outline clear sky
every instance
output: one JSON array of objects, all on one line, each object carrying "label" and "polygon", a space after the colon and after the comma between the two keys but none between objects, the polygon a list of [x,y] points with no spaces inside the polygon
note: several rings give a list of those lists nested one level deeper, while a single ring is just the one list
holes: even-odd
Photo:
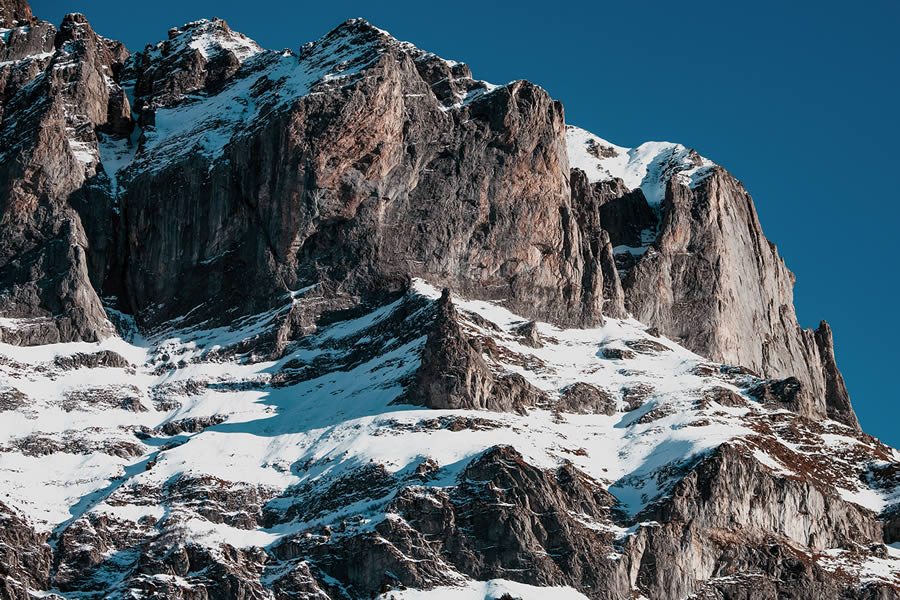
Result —
[{"label": "clear sky", "polygon": [[58,24],[65,12],[84,12],[100,34],[123,41],[132,51],[166,37],[167,28],[203,17],[218,16],[268,49],[295,48],[319,37],[348,18],[361,16],[396,36],[442,56],[469,63],[475,76],[498,84],[524,77],[542,86],[564,103],[568,121],[624,147],[650,140],[679,141],[731,170],[753,195],[763,227],[797,277],[794,299],[802,326],[815,327],[823,317],[833,325],[837,359],[864,430],[900,447],[900,404],[894,379],[900,370],[900,325],[896,314],[900,268],[898,248],[900,102],[900,4],[897,0],[724,3],[702,0],[691,2],[632,2],[597,0],[578,2],[395,2],[322,0],[315,2],[236,1],[224,0],[129,2],[102,0],[32,0],[34,14]]}]

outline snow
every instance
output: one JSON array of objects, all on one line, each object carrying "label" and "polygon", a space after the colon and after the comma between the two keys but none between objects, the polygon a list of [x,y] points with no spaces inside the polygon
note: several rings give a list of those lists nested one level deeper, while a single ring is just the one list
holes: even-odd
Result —
[{"label": "snow", "polygon": [[98,133],[98,150],[103,169],[110,178],[112,191],[118,194],[118,173],[133,162],[138,148],[138,143],[141,133],[141,129],[136,127],[130,137],[117,139],[115,137]]},{"label": "snow", "polygon": [[[566,460],[598,482],[618,499],[620,512],[631,517],[667,493],[687,470],[714,448],[755,434],[744,418],[763,407],[699,407],[696,402],[711,385],[729,385],[694,373],[705,360],[670,340],[649,335],[638,321],[609,319],[604,326],[591,329],[564,329],[538,322],[543,348],[523,346],[514,329],[525,321],[498,303],[453,298],[469,334],[490,335],[511,359],[491,366],[500,371],[518,373],[554,398],[568,384],[580,381],[604,388],[616,399],[620,410],[612,415],[555,414],[547,409],[530,409],[527,415],[465,410],[433,410],[395,403],[417,367],[425,336],[394,339],[393,318],[417,319],[424,308],[407,315],[406,298],[320,329],[280,359],[251,362],[239,356],[227,361],[213,353],[275,327],[293,305],[318,301],[315,285],[285,294],[283,306],[222,328],[175,327],[126,340],[114,337],[97,344],[77,343],[32,347],[0,346],[0,387],[17,389],[28,397],[27,407],[6,412],[0,422],[0,485],[6,495],[2,501],[24,514],[39,531],[53,531],[91,511],[131,522],[151,516],[179,535],[216,548],[219,544],[269,546],[288,535],[344,520],[355,523],[346,534],[368,530],[391,515],[384,513],[397,489],[387,489],[382,497],[364,498],[307,520],[248,530],[211,522],[185,507],[153,498],[153,492],[185,477],[214,477],[226,486],[252,486],[273,497],[268,509],[281,510],[298,501],[289,491],[308,484],[314,494],[374,463],[402,482],[427,458],[439,467],[422,489],[454,486],[468,463],[494,445],[510,445],[535,467],[553,469]],[[121,457],[97,451],[60,451],[33,458],[15,449],[16,441],[32,434],[83,445],[84,449],[125,442],[139,449],[139,456]],[[67,393],[88,389],[120,389],[130,385],[148,410],[141,412],[87,405],[63,408]],[[108,349],[123,355],[135,368],[57,369],[55,358]],[[167,422],[222,414],[225,421],[199,432],[168,437],[152,431]],[[294,365],[335,364],[310,378],[286,385],[270,385],[273,374],[282,372],[289,361]],[[481,597],[511,587],[505,582],[472,582],[440,591],[453,598]],[[628,348],[641,341],[661,344],[664,349],[621,360],[604,359],[603,348]],[[491,422],[490,427],[458,430],[422,424],[449,417],[474,417]],[[849,449],[859,442],[837,424],[829,424],[823,445]],[[651,387],[641,408],[625,413],[624,390],[639,384]],[[612,532],[620,541],[651,522],[628,528],[575,516],[589,527]],[[791,473],[768,453],[756,448],[752,456],[782,477]],[[417,279],[410,294],[433,301],[441,291]],[[158,388],[181,405],[157,409],[151,399]],[[342,355],[370,348],[367,358],[344,365]],[[851,500],[872,506],[873,499],[861,496],[885,492],[860,489]],[[540,597],[540,589],[515,588],[513,596]],[[471,313],[493,322],[502,330],[482,329]],[[140,427],[152,433],[139,440],[133,433]],[[185,383],[200,384],[192,391],[178,392]],[[553,589],[554,598],[575,592]],[[416,591],[396,598],[416,598]]]},{"label": "snow", "polygon": [[207,60],[224,51],[231,51],[240,62],[264,51],[255,41],[240,33],[230,30],[223,21],[216,19],[201,19],[184,25],[176,30],[174,36],[168,40],[160,42],[146,50],[152,57],[157,58],[181,53],[188,48],[199,51],[203,57]]},{"label": "snow", "polygon": [[792,476],[796,474],[780,462],[758,448],[753,448],[753,455],[756,460],[773,471],[781,475]]},{"label": "snow", "polygon": [[[54,54],[54,52],[43,52],[35,54],[26,56],[19,59],[14,60],[0,61],[0,67],[16,64],[28,61],[37,60],[45,60],[52,57]],[[1,31],[0,35],[2,35]]]},{"label": "snow", "polygon": [[380,595],[378,600],[497,600],[507,594],[514,598],[525,600],[543,600],[550,598],[557,600],[587,600],[586,596],[569,587],[539,587],[502,579],[495,579],[488,581],[473,581],[461,586],[443,586],[428,590],[413,590],[393,591]]},{"label": "snow", "polygon": [[[42,530],[49,530],[87,510],[118,511],[124,518],[129,509],[111,508],[106,501],[118,490],[159,487],[182,476],[210,476],[244,485],[261,485],[275,495],[303,483],[324,487],[366,465],[376,464],[403,478],[429,457],[439,466],[431,487],[453,486],[468,461],[497,444],[511,445],[536,467],[553,469],[565,459],[601,483],[618,499],[622,512],[632,516],[669,491],[684,471],[715,447],[754,433],[741,418],[750,408],[698,408],[695,402],[713,382],[694,371],[705,360],[667,339],[650,336],[638,321],[609,319],[602,328],[565,330],[545,323],[536,324],[545,346],[533,348],[523,345],[513,330],[525,320],[496,303],[454,298],[461,315],[476,314],[498,325],[502,331],[482,329],[475,320],[464,322],[471,334],[489,335],[511,355],[528,359],[493,364],[497,370],[518,373],[553,397],[575,380],[596,385],[615,397],[621,411],[611,415],[556,414],[546,409],[531,409],[527,415],[458,410],[445,411],[393,404],[417,366],[425,336],[400,342],[384,336],[384,323],[403,307],[404,299],[322,329],[278,361],[215,360],[212,353],[272,328],[293,304],[317,301],[313,286],[285,295],[284,306],[223,328],[188,327],[157,332],[130,342],[114,337],[97,344],[77,343],[23,348],[0,344],[0,353],[15,364],[0,364],[0,384],[18,389],[29,398],[28,409],[7,412],[0,424],[0,447],[30,434],[60,436],[83,443],[128,442],[144,448],[142,455],[126,459],[97,452],[86,455],[57,452],[38,458],[0,451],[0,480],[9,494],[7,502],[25,513]],[[363,362],[327,370],[315,377],[285,387],[266,383],[290,361],[301,364],[339,359],[343,352],[372,345],[379,349]],[[119,389],[132,385],[147,412],[85,406],[67,410],[60,406],[68,392],[89,389]],[[371,524],[381,519],[388,497],[350,505],[315,521],[248,534],[246,539],[268,543],[294,531],[362,513]],[[198,433],[178,435],[175,447],[165,446],[165,436],[140,441],[131,433],[136,427],[155,428],[172,420],[223,415],[226,421]],[[122,354],[135,368],[55,369],[54,358],[109,349]],[[451,416],[478,417],[495,423],[494,428],[460,430],[420,426],[425,421]],[[640,340],[662,344],[664,351],[639,353],[627,360],[604,359],[602,348],[624,348]],[[193,393],[171,392],[181,406],[159,411],[151,401],[154,389],[178,389],[178,384],[201,382]],[[624,413],[624,391],[639,384],[650,388],[642,407]],[[195,528],[211,544],[237,535],[219,525],[203,523]],[[417,279],[411,293],[432,300],[440,296],[439,289]],[[763,451],[755,451],[755,458],[781,475],[789,472]],[[163,356],[183,366],[159,369]],[[838,432],[827,443],[847,444],[847,438]]]},{"label": "snow", "polygon": [[[750,402],[743,408],[696,403],[712,385],[735,388],[722,380],[696,374],[706,360],[663,337],[650,336],[639,321],[610,319],[594,329],[565,329],[537,322],[543,348],[524,346],[514,330],[526,321],[499,303],[452,298],[469,335],[489,335],[503,351],[500,363],[486,357],[497,371],[518,373],[553,398],[575,380],[596,385],[614,396],[620,410],[612,415],[561,414],[533,407],[526,415],[469,410],[433,410],[395,403],[418,365],[425,335],[398,338],[396,321],[422,318],[424,307],[410,312],[408,302],[439,299],[441,291],[422,280],[414,280],[410,296],[318,330],[278,360],[225,359],[214,353],[276,326],[293,305],[318,301],[315,285],[284,294],[284,305],[220,328],[178,326],[125,340],[115,337],[100,342],[21,347],[0,344],[0,393],[13,387],[28,396],[27,407],[4,412],[0,424],[0,483],[5,503],[25,516],[40,532],[57,532],[84,514],[103,514],[125,522],[148,523],[172,536],[210,547],[272,546],[288,536],[343,522],[340,536],[372,531],[384,519],[400,519],[386,509],[404,483],[301,519],[248,530],[210,521],[163,491],[174,482],[256,489],[274,512],[305,501],[293,489],[316,495],[374,465],[405,483],[426,459],[438,465],[430,480],[413,480],[423,497],[456,484],[471,460],[498,444],[514,447],[530,465],[552,470],[566,460],[617,497],[619,512],[633,521],[618,524],[571,514],[587,528],[612,533],[618,544],[653,523],[639,520],[642,509],[667,495],[684,474],[713,449],[723,444],[745,445],[756,460],[782,478],[795,476],[775,455],[749,442],[756,433],[751,420],[786,414]],[[387,592],[380,598],[498,598],[506,592],[517,598],[584,598],[573,589],[534,587],[502,580],[474,582],[460,577],[460,586]],[[65,409],[60,405],[70,391],[133,386],[148,411],[140,412],[88,405]],[[867,580],[896,578],[900,548],[890,548],[890,559],[863,559],[836,551],[820,558],[826,568],[851,570]],[[138,447],[138,455],[121,457],[97,451],[62,450],[35,457],[17,451],[16,441],[33,434],[90,448],[123,442]],[[898,499],[897,491],[868,488],[857,474],[835,484],[844,498],[877,510]],[[851,429],[827,421],[816,442],[839,462],[844,452],[869,448]],[[104,349],[119,352],[135,367],[59,369],[54,359]],[[178,419],[223,415],[224,421],[199,432],[164,436],[155,428]],[[293,369],[320,364],[315,377],[272,386],[272,374],[283,373],[289,361]],[[470,417],[487,421],[486,427],[459,430],[426,424],[453,417]],[[638,384],[650,388],[641,407],[625,413],[625,390]],[[153,390],[164,388],[181,405],[164,409],[152,404]],[[604,358],[603,348],[631,349],[635,357],[623,360]],[[811,452],[806,445],[781,438],[777,427],[775,441],[791,451]],[[640,342],[660,344],[658,351],[639,352]],[[341,357],[363,350],[362,359],[344,363]],[[486,328],[472,314],[491,321],[501,329]],[[200,384],[192,391],[177,391],[185,383]],[[608,558],[618,560],[622,556],[613,549]]]},{"label": "snow", "polygon": [[76,159],[85,164],[92,164],[97,159],[96,152],[90,143],[89,143],[69,138],[69,145]]},{"label": "snow", "polygon": [[[187,153],[201,154],[211,162],[223,154],[227,145],[235,135],[244,135],[272,112],[289,105],[312,90],[315,84],[343,79],[348,81],[381,54],[368,46],[348,46],[337,42],[319,42],[302,62],[294,55],[268,51],[250,54],[246,58],[248,73],[243,77],[235,77],[226,88],[214,96],[189,98],[176,107],[157,110],[155,126],[145,130],[146,141],[134,159],[144,168],[161,169],[167,161]],[[261,95],[253,93],[254,87],[270,84],[274,87]]]},{"label": "snow", "polygon": [[[651,206],[660,206],[664,199],[666,182],[671,177],[693,189],[710,174],[715,164],[682,145],[668,142],[646,142],[635,148],[627,148],[615,145],[587,131],[568,124],[566,131],[566,140],[570,167],[583,170],[591,183],[621,178],[629,190],[640,188]],[[597,149],[600,157],[591,152],[592,148]]]},{"label": "snow", "polygon": [[821,555],[817,557],[818,563],[828,571],[839,572],[845,576],[849,575],[862,583],[873,582],[884,582],[900,588],[900,552],[896,547],[896,543],[888,546],[888,558],[881,558],[870,555],[862,555],[840,548],[825,550]]}]

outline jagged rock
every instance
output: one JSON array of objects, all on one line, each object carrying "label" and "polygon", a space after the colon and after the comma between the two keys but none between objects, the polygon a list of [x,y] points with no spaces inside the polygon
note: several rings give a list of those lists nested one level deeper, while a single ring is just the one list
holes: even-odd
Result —
[{"label": "jagged rock", "polygon": [[653,388],[646,384],[637,384],[627,387],[622,390],[626,413],[640,408],[644,404],[649,395],[653,392]]},{"label": "jagged rock", "polygon": [[560,400],[555,407],[562,412],[605,414],[610,415],[614,414],[616,409],[616,402],[607,392],[593,385],[577,382],[564,388],[560,394]]},{"label": "jagged rock", "polygon": [[815,331],[815,338],[821,362],[825,383],[824,400],[827,417],[832,419],[858,428],[859,424],[854,411],[850,403],[849,396],[842,376],[835,363],[833,340],[831,328],[826,321],[822,320],[819,326]]},{"label": "jagged rock", "polygon": [[67,356],[57,356],[54,360],[54,365],[59,368],[67,370],[81,368],[93,368],[102,367],[123,368],[134,367],[127,360],[118,353],[108,350],[105,350],[93,353],[78,353]]},{"label": "jagged rock", "polygon": [[14,439],[10,444],[10,448],[26,456],[39,457],[57,453],[82,454],[86,455],[98,452],[123,458],[134,458],[144,454],[145,448],[139,444],[131,442],[118,440],[108,440],[100,442],[75,438],[75,437],[59,440],[49,435],[30,434],[23,437]]},{"label": "jagged rock", "polygon": [[600,353],[603,357],[612,360],[629,360],[635,358],[635,353],[629,350],[612,347],[603,347]]},{"label": "jagged rock", "polygon": [[483,358],[481,346],[477,339],[468,337],[463,331],[459,323],[459,317],[451,300],[449,290],[445,288],[435,308],[436,316],[423,351],[421,365],[417,371],[415,381],[406,394],[406,401],[438,409],[455,408],[485,409],[499,411],[523,412],[528,407],[546,403],[548,397],[519,374],[495,374]]},{"label": "jagged rock", "polygon": [[24,393],[17,389],[12,387],[8,387],[0,390],[0,411],[14,410],[25,405],[27,398]]},{"label": "jagged rock", "polygon": [[539,348],[543,346],[537,326],[537,324],[533,321],[529,321],[516,329],[516,332],[521,338],[522,343],[533,348]]},{"label": "jagged rock", "polygon": [[36,19],[33,17],[30,6],[26,0],[3,0],[0,3],[0,28],[13,28],[32,24]]},{"label": "jagged rock", "polygon": [[53,41],[56,50],[45,71],[28,86],[22,86],[6,101],[0,131],[4,152],[0,154],[0,225],[5,229],[0,246],[0,266],[4,267],[0,283],[0,314],[18,320],[13,326],[0,328],[0,340],[22,345],[78,340],[93,341],[112,333],[89,273],[87,250],[90,245],[79,215],[70,201],[94,174],[99,160],[95,128],[110,120],[110,90],[118,87],[111,81],[124,50],[98,37],[82,15],[67,15]]},{"label": "jagged rock", "polygon": [[573,169],[571,175],[573,203],[582,215],[583,220],[591,224],[593,228],[605,230],[609,235],[610,243],[614,246],[626,246],[638,248],[644,245],[642,232],[655,230],[658,219],[640,189],[628,190],[621,179],[590,183],[584,172],[579,169]]},{"label": "jagged rock", "polygon": [[135,54],[125,66],[122,79],[133,83],[136,101],[135,111],[140,114],[141,125],[146,127],[155,125],[155,113],[157,109],[176,105],[188,94],[200,92],[215,94],[236,74],[244,60],[262,51],[257,44],[242,34],[232,31],[224,20],[214,18],[210,20],[199,20],[169,31],[169,39],[146,47],[144,51]]},{"label": "jagged rock", "polygon": [[87,387],[76,389],[66,392],[61,407],[68,412],[89,407],[117,408],[134,412],[144,412],[149,410],[140,402],[141,390],[134,386],[118,386],[110,385],[97,387]]},{"label": "jagged rock", "polygon": [[[857,543],[876,543],[881,541],[881,530],[872,513],[822,491],[812,482],[799,479],[777,479],[754,459],[727,445],[722,445],[674,487],[672,495],[642,516],[648,519],[655,519],[663,525],[642,529],[639,535],[629,541],[625,552],[634,561],[638,582],[645,594],[653,598],[680,598],[697,591],[697,580],[734,572],[757,572],[770,576],[779,596],[792,588],[800,592],[798,597],[814,598],[816,593],[833,594],[842,587],[840,578],[825,574],[812,559],[811,552],[838,547],[854,548]],[[786,582],[778,575],[783,569],[792,574]],[[750,493],[734,493],[738,489]]]},{"label": "jagged rock", "polygon": [[627,340],[624,342],[627,347],[641,354],[648,354],[652,355],[671,350],[663,344],[647,339],[639,339],[637,340]]},{"label": "jagged rock", "polygon": [[820,327],[821,334],[799,328],[791,299],[794,276],[785,266],[774,245],[763,234],[752,200],[739,181],[720,167],[713,167],[709,175],[694,188],[670,179],[666,188],[659,234],[649,251],[642,255],[623,282],[626,295],[626,307],[637,318],[702,355],[731,364],[739,364],[772,377],[797,377],[810,395],[804,414],[817,418],[828,416],[826,396],[836,405],[831,414],[853,425],[857,421],[843,401],[846,392],[834,366],[829,331]]},{"label": "jagged rock", "polygon": [[191,417],[167,422],[154,430],[162,435],[173,436],[182,433],[195,433],[203,430],[211,426],[217,425],[225,421],[227,417],[224,415],[214,415],[207,417]]},{"label": "jagged rock", "polygon": [[604,520],[615,500],[583,474],[566,464],[555,472],[542,471],[527,464],[519,453],[508,447],[495,447],[467,465],[462,482],[451,494],[405,487],[391,504],[390,511],[398,516],[387,518],[376,526],[377,536],[366,534],[349,538],[299,537],[272,549],[282,559],[303,555],[311,555],[328,576],[352,583],[352,592],[358,595],[377,593],[398,586],[428,588],[457,582],[446,574],[445,564],[450,562],[459,572],[480,580],[501,577],[542,585],[572,585],[591,590],[591,597],[620,597],[629,588],[626,576],[607,555],[611,549],[612,537],[587,527],[572,515]]},{"label": "jagged rock", "polygon": [[31,590],[48,589],[53,556],[50,546],[46,542],[46,536],[37,534],[31,526],[5,504],[0,501],[0,598],[12,600],[29,599]]},{"label": "jagged rock", "polygon": [[890,544],[900,542],[900,508],[895,506],[893,511],[888,512],[884,527],[884,542]]},{"label": "jagged rock", "polygon": [[604,209],[600,208],[609,199],[599,188],[595,188],[590,184],[582,171],[573,168],[570,173],[571,196],[574,214],[582,234],[582,252],[595,266],[584,274],[585,285],[593,285],[602,290],[603,300],[602,313],[619,319],[626,316],[624,292],[622,288],[613,249],[617,244],[613,239],[610,230],[604,226]]},{"label": "jagged rock", "polygon": [[731,407],[743,407],[747,405],[747,402],[741,395],[730,389],[719,386],[717,386],[703,392],[702,402],[707,403],[714,402],[722,406]]}]

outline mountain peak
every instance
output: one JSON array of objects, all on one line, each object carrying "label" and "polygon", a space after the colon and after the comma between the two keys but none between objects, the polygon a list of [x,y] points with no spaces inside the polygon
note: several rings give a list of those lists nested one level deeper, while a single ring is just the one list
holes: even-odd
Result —
[{"label": "mountain peak", "polygon": [[179,54],[188,51],[197,51],[207,60],[223,52],[231,52],[240,62],[262,51],[261,47],[253,40],[241,33],[232,30],[224,20],[215,17],[211,19],[202,19],[185,24],[180,27],[174,27],[168,31],[168,40],[148,45],[144,52],[166,56]]},{"label": "mountain peak", "polygon": [[526,80],[499,87],[473,80],[467,66],[416,48],[361,18],[346,21],[298,53],[266,51],[219,19],[202,19],[171,29],[167,38],[135,54],[93,33],[83,16],[73,12],[58,31],[45,22],[0,33],[0,228],[0,598],[66,597],[85,600],[155,598],[547,598],[725,598],[888,599],[900,584],[900,454],[861,432],[835,361],[830,327],[802,330],[792,309],[792,276],[763,232],[749,196],[735,177],[681,144],[650,142],[628,149],[566,124],[562,104]]}]

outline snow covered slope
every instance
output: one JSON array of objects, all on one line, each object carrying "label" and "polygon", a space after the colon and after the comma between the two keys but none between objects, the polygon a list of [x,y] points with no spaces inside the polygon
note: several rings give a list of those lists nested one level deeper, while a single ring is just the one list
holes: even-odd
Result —
[{"label": "snow covered slope", "polygon": [[567,148],[571,167],[580,169],[585,172],[590,182],[607,181],[620,178],[628,189],[641,189],[651,206],[659,206],[663,201],[666,183],[672,178],[693,188],[707,177],[714,163],[680,144],[665,142],[646,142],[635,148],[626,148],[615,145],[587,131],[568,124],[566,131]]},{"label": "snow covered slope", "polygon": [[[463,410],[432,410],[404,404],[403,392],[419,366],[438,291],[420,280],[407,295],[352,318],[338,321],[297,342],[277,361],[240,353],[241,343],[259,336],[293,305],[317,301],[315,288],[287,297],[283,307],[222,330],[166,330],[146,338],[25,348],[1,346],[0,478],[4,503],[39,532],[46,532],[62,557],[56,584],[80,597],[99,584],[107,593],[152,584],[188,588],[206,580],[200,572],[178,580],[140,570],[141,556],[163,540],[168,547],[189,544],[217,553],[223,548],[267,548],[282,561],[266,562],[266,572],[297,565],[285,548],[314,532],[329,531],[328,544],[337,548],[399,519],[396,504],[410,490],[424,497],[451,492],[469,478],[473,463],[499,447],[513,448],[528,465],[549,473],[567,465],[612,495],[612,511],[602,518],[572,511],[579,526],[607,537],[611,565],[629,560],[629,540],[651,524],[655,509],[715,450],[726,444],[778,479],[797,479],[830,488],[864,512],[881,513],[900,501],[897,479],[879,480],[875,475],[900,468],[900,454],[862,433],[835,422],[813,424],[784,409],[757,401],[753,392],[766,382],[742,370],[712,363],[651,332],[635,321],[610,319],[603,328],[566,330],[540,323],[523,338],[523,319],[492,303],[455,300],[466,336],[481,341],[485,359],[496,373],[520,375],[545,395],[521,414]],[[432,582],[449,582],[448,597],[490,597],[488,590],[508,589],[529,598],[526,586],[475,583],[455,566],[444,563]],[[792,523],[784,532],[816,550],[823,569],[845,568],[842,550],[808,538],[810,524]],[[900,584],[900,549],[890,551],[878,566],[861,566],[870,578]],[[103,527],[101,556],[86,560],[75,547]],[[576,401],[573,383],[598,395],[608,406]],[[394,593],[396,598],[419,598],[414,592]]]}]

